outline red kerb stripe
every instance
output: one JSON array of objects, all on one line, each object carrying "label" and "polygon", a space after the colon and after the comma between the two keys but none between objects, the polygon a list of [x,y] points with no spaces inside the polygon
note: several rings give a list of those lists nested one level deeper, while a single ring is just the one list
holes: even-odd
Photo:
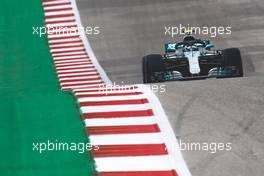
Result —
[{"label": "red kerb stripe", "polygon": [[77,86],[81,86],[85,85],[90,86],[88,85],[101,84],[105,82],[99,81],[98,82],[84,83],[72,83],[66,84],[62,83],[61,85],[64,87]]},{"label": "red kerb stripe", "polygon": [[54,61],[56,64],[61,63],[74,63],[75,61],[79,61],[80,59],[83,60],[88,59],[85,61],[91,61],[89,57],[85,56],[84,57],[70,58],[62,59],[58,59]]},{"label": "red kerb stripe", "polygon": [[72,10],[72,8],[70,7],[68,8],[61,8],[53,9],[49,9],[43,10],[46,12],[52,12],[63,11]]},{"label": "red kerb stripe", "polygon": [[152,109],[148,109],[148,110],[129,111],[120,111],[104,112],[87,113],[85,113],[83,114],[83,118],[91,119],[92,118],[115,118],[132,117],[136,117],[149,116],[153,116],[153,112]]},{"label": "red kerb stripe", "polygon": [[101,80],[101,78],[99,77],[95,77],[97,78],[90,78],[76,79],[66,80],[62,80],[59,82],[64,83],[70,83],[77,82],[86,81],[90,81]]},{"label": "red kerb stripe", "polygon": [[80,106],[97,106],[112,105],[123,105],[128,104],[126,105],[131,104],[143,104],[148,103],[148,100],[146,99],[135,99],[133,100],[120,100],[104,101],[96,101],[82,102],[81,101]]},{"label": "red kerb stripe", "polygon": [[74,17],[74,14],[72,13],[70,14],[65,14],[55,15],[51,15],[47,16],[46,14],[45,18],[47,19],[54,18],[61,18],[70,17]]},{"label": "red kerb stripe", "polygon": [[132,125],[114,126],[101,126],[87,127],[86,129],[88,134],[90,135],[94,135],[111,134],[120,134],[137,133],[153,133],[160,132],[160,130],[157,124],[152,124],[148,125]]},{"label": "red kerb stripe", "polygon": [[129,90],[133,90],[138,88],[137,86],[121,87],[111,87],[107,86],[109,87],[102,87],[97,89],[89,90],[78,90],[74,92],[79,93],[92,92],[96,92],[111,91],[118,91]]},{"label": "red kerb stripe", "polygon": [[141,92],[129,92],[125,93],[109,93],[105,94],[107,93],[92,94],[86,94],[78,95],[79,98],[92,97],[96,97],[111,96],[124,96],[135,95],[139,95],[143,93]]},{"label": "red kerb stripe", "polygon": [[74,45],[66,46],[62,46],[50,47],[50,49],[59,49],[70,48],[81,47],[85,46],[82,44],[78,44],[80,45]]},{"label": "red kerb stripe", "polygon": [[[70,74],[74,74],[77,73],[75,74],[82,73],[91,73],[92,72],[93,73],[97,70],[86,70],[82,71],[76,71],[62,72],[58,73],[58,75]],[[60,75],[59,77],[61,77]]]},{"label": "red kerb stripe", "polygon": [[59,78],[71,78],[78,77],[91,76],[97,76],[100,74],[96,73],[94,74],[89,74],[77,75],[73,75],[69,76],[71,75],[67,76],[68,75],[63,76],[59,76]]},{"label": "red kerb stripe", "polygon": [[70,56],[68,57],[73,56],[78,56],[87,55],[87,53],[83,53],[79,54],[73,54],[59,55],[54,55],[53,57],[59,58],[62,57],[66,57]]},{"label": "red kerb stripe", "polygon": [[56,66],[56,68],[61,68],[65,67],[74,66],[89,65],[93,65],[92,64],[91,62],[87,62],[83,61],[81,62],[77,63],[79,62],[74,63],[70,64],[72,63],[64,64],[55,64]]},{"label": "red kerb stripe", "polygon": [[79,43],[83,41],[81,40],[72,40],[72,41],[58,42],[49,43],[50,46],[55,45],[61,45],[66,44]]},{"label": "red kerb stripe", "polygon": [[48,36],[48,40],[58,40],[69,39],[78,38],[81,36],[77,35],[72,35],[68,36],[70,35],[66,36],[56,37],[51,37],[49,34]]}]

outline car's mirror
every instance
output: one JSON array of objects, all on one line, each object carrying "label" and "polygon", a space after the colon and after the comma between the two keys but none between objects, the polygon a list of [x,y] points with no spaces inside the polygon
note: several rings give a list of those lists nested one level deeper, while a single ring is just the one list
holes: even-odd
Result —
[{"label": "car's mirror", "polygon": [[176,43],[167,43],[169,44],[165,44],[165,51],[166,53],[170,52],[174,52],[176,49]]},{"label": "car's mirror", "polygon": [[210,49],[214,47],[214,45],[212,44],[207,44],[205,48],[208,49]]}]

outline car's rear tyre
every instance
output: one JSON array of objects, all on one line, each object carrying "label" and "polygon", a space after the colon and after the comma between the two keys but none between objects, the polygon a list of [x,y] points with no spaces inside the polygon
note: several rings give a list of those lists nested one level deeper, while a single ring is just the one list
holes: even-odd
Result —
[{"label": "car's rear tyre", "polygon": [[225,49],[223,52],[224,66],[226,67],[231,66],[235,66],[236,68],[236,75],[233,76],[238,77],[243,77],[243,69],[241,56],[240,51],[238,48],[227,48],[229,49]]},{"label": "car's rear tyre", "polygon": [[153,55],[148,55],[143,57],[143,82],[146,83],[162,82],[163,81],[161,77],[155,77],[156,74],[162,73],[164,72],[164,68],[163,59],[162,55],[156,54],[151,54]]}]

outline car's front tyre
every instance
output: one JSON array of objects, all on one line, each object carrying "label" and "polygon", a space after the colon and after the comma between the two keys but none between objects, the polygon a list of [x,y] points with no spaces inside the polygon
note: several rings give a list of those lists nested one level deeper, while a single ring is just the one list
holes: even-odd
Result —
[{"label": "car's front tyre", "polygon": [[162,55],[158,54],[153,54],[145,56],[144,56],[142,61],[143,73],[143,83],[149,83],[162,82],[163,80],[164,66],[163,59]]},{"label": "car's front tyre", "polygon": [[236,74],[233,76],[238,77],[243,77],[243,69],[241,56],[240,51],[238,48],[228,48],[223,51],[224,67],[226,67],[235,66],[236,70]]}]

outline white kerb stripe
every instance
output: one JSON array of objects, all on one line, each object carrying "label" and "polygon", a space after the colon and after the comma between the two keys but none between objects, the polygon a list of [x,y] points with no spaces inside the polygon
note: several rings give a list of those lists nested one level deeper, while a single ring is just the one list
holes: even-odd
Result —
[{"label": "white kerb stripe", "polygon": [[162,171],[171,170],[173,169],[169,155],[164,155],[162,156],[147,156],[127,157],[113,157],[95,158],[97,169],[100,172],[108,172],[129,171]]},{"label": "white kerb stripe", "polygon": [[73,69],[77,68],[81,69],[89,67],[93,68],[91,67],[94,65],[90,64],[82,64],[84,65],[80,65],[68,66],[56,66],[56,69]]},{"label": "white kerb stripe", "polygon": [[68,88],[72,89],[79,88],[85,88],[91,86],[98,86],[102,84],[89,84],[91,85],[87,84],[87,85],[83,85],[71,86],[62,86],[63,89],[68,89]]},{"label": "white kerb stripe", "polygon": [[110,90],[98,89],[98,92],[78,92],[74,93],[77,95],[88,94],[95,94],[102,93],[106,94],[115,93],[129,93],[138,92],[138,89],[132,90],[133,89],[129,90]]},{"label": "white kerb stripe", "polygon": [[83,65],[81,64],[92,65],[93,65],[91,61],[90,61],[88,57],[84,58],[83,58],[67,59],[63,60],[59,61],[60,60],[54,61],[56,67],[62,67],[73,66],[77,66],[77,64],[81,66]]},{"label": "white kerb stripe", "polygon": [[76,41],[81,42],[83,41],[79,38],[68,38],[66,39],[52,40],[48,40],[48,43],[53,46],[53,43],[57,43],[60,42],[58,43],[69,42],[70,43],[71,42],[75,43]]},{"label": "white kerb stripe", "polygon": [[52,54],[53,57],[60,57],[58,56],[64,57],[64,55],[80,55],[78,54],[83,55],[87,53],[84,51],[78,51],[80,52],[73,51],[75,52],[71,52],[56,54]]},{"label": "white kerb stripe", "polygon": [[62,11],[58,11],[50,12],[45,12],[45,16],[47,17],[55,15],[60,15],[67,14],[71,14],[74,12],[71,10],[66,10]]},{"label": "white kerb stripe", "polygon": [[[45,22],[51,22],[62,21],[71,20],[75,20],[75,18],[73,17],[64,17],[60,18],[51,18],[45,19]],[[56,24],[55,22],[54,24]]]},{"label": "white kerb stripe", "polygon": [[49,50],[52,52],[65,51],[76,50],[85,49],[85,48],[81,46],[76,46],[78,47],[67,48],[53,49]]},{"label": "white kerb stripe", "polygon": [[145,98],[145,95],[143,94],[141,95],[136,95],[120,96],[112,96],[98,97],[94,97],[82,98],[78,98],[79,103],[80,102],[93,101],[104,101],[119,100],[132,100]]},{"label": "white kerb stripe", "polygon": [[68,0],[59,0],[61,1],[56,1],[44,2],[41,4],[46,5],[52,5],[53,3],[53,5],[61,3],[66,3],[71,1]]},{"label": "white kerb stripe", "polygon": [[102,118],[94,119],[85,119],[85,123],[86,127],[90,127],[107,126],[114,126],[131,125],[150,125],[155,124],[154,119],[156,118],[152,117],[142,117],[138,118],[134,117],[129,117],[131,118],[114,118],[100,119]]},{"label": "white kerb stripe", "polygon": [[53,47],[61,47],[74,46],[78,46],[83,44],[82,41],[74,43],[58,44],[52,44],[54,45],[50,44],[52,48]]},{"label": "white kerb stripe", "polygon": [[113,105],[97,106],[83,106],[80,108],[83,113],[89,113],[100,112],[104,112],[123,111],[136,111],[152,109],[150,108],[152,107],[148,104],[138,104],[136,105]]},{"label": "white kerb stripe", "polygon": [[75,82],[77,81],[69,82],[61,82],[62,87],[63,86],[66,86],[70,84],[82,84],[87,83],[88,84],[97,83],[102,80],[100,79],[96,80],[85,81],[81,81]]},{"label": "white kerb stripe", "polygon": [[70,5],[58,5],[60,6],[56,6],[44,7],[44,10],[48,10],[57,9],[72,8],[72,6]]},{"label": "white kerb stripe", "polygon": [[65,61],[68,60],[66,59],[71,60],[75,58],[84,58],[89,56],[86,54],[82,54],[84,55],[70,56],[57,57],[53,57],[54,60],[58,61],[62,60]]},{"label": "white kerb stripe", "polygon": [[59,74],[58,77],[69,76],[83,75],[88,74],[97,74],[96,70],[95,72],[91,72],[87,73],[83,72],[85,73],[71,73],[63,74]]},{"label": "white kerb stripe", "polygon": [[84,57],[80,57],[80,56],[76,58],[69,58],[57,60],[54,60],[54,63],[57,64],[62,64],[60,65],[66,64],[80,62],[91,62],[88,56],[87,55]]},{"label": "white kerb stripe", "polygon": [[76,25],[76,22],[60,22],[58,23],[46,24],[47,27],[54,27],[55,28],[64,27]]},{"label": "white kerb stripe", "polygon": [[57,71],[57,72],[62,74],[66,72],[67,74],[67,72],[71,72],[74,71],[72,72],[85,71],[97,71],[93,68],[87,68],[85,69],[72,69],[60,71]]},{"label": "white kerb stripe", "polygon": [[101,79],[100,78],[99,76],[82,76],[84,77],[79,77],[65,78],[61,78],[59,79],[60,81],[69,80],[84,79],[88,79],[95,78]]},{"label": "white kerb stripe", "polygon": [[[126,88],[131,88],[131,89],[132,91],[133,89],[132,90],[133,87],[135,91],[137,89],[139,88],[136,88],[130,85],[126,86],[121,87],[123,86],[119,86],[105,85],[107,86],[96,88],[92,88],[88,89],[90,88],[80,89],[75,89],[74,91],[76,92],[82,90],[80,91],[89,90],[102,90],[111,89],[115,89],[113,88],[124,90]],[[140,90],[142,90],[141,88]]]},{"label": "white kerb stripe", "polygon": [[90,135],[89,138],[92,145],[109,145],[134,144],[151,144],[164,143],[163,137],[165,137],[159,132],[155,133],[144,133],[130,134],[126,134],[102,135]]},{"label": "white kerb stripe", "polygon": [[86,54],[86,52],[84,51],[70,51],[72,52],[62,53],[56,54],[58,53],[54,54],[53,52],[52,56],[55,57],[61,57],[59,56],[64,57],[66,54],[67,56],[72,55],[80,55],[78,54],[82,55],[80,54]]},{"label": "white kerb stripe", "polygon": [[57,60],[55,61],[64,59],[66,60],[67,59],[71,60],[69,59],[84,57],[88,57],[88,55],[86,54],[82,54],[80,55],[66,56],[56,57],[58,56],[53,56],[53,60]]}]

